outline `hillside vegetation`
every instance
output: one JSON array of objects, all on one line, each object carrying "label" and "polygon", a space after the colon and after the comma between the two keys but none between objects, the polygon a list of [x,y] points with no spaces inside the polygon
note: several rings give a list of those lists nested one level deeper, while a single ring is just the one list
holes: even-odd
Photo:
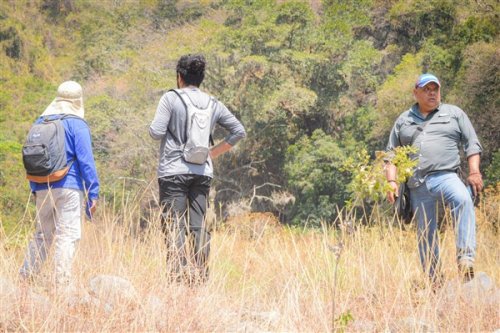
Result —
[{"label": "hillside vegetation", "polygon": [[[0,2],[0,202],[2,223],[8,227],[31,220],[32,206],[27,206],[29,194],[20,157],[20,148],[31,123],[53,99],[58,84],[71,78],[84,85],[86,117],[90,125],[102,185],[102,196],[118,203],[124,200],[119,195],[136,196],[148,185],[156,182],[157,143],[149,138],[148,127],[161,94],[175,85],[175,64],[181,54],[203,52],[209,60],[207,78],[202,86],[222,101],[242,120],[248,132],[248,138],[216,163],[215,204],[222,209],[230,203],[251,203],[250,210],[274,211],[285,222],[301,224],[335,220],[337,206],[341,207],[353,196],[351,182],[356,171],[343,168],[347,158],[355,158],[360,151],[366,151],[373,157],[376,150],[382,150],[395,117],[412,104],[411,89],[418,74],[427,70],[439,76],[443,84],[443,100],[461,106],[470,116],[484,146],[482,168],[487,184],[494,185],[500,180],[499,125],[499,1],[402,0],[294,1],[244,0],[202,1],[149,0],[140,1],[27,0]],[[216,141],[224,137],[217,130]]]}]

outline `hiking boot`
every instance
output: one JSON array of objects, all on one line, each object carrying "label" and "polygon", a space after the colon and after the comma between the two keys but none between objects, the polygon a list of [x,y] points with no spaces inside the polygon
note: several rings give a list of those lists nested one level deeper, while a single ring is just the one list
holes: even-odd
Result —
[{"label": "hiking boot", "polygon": [[458,265],[459,273],[461,277],[463,282],[466,283],[470,281],[474,278],[474,273],[473,262],[469,259],[460,259],[458,263]]}]

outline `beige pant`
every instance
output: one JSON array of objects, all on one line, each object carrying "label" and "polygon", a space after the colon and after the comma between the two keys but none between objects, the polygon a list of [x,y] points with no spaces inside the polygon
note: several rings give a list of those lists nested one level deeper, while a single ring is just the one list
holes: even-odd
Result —
[{"label": "beige pant", "polygon": [[77,242],[81,237],[81,228],[83,197],[83,192],[78,190],[62,188],[36,191],[36,206],[37,210],[36,229],[33,239],[30,243],[26,253],[24,262],[21,268],[20,273],[22,277],[27,278],[37,273],[45,260],[50,247],[53,241],[55,245],[54,254],[56,284],[60,285],[69,283],[71,276],[71,268]]}]

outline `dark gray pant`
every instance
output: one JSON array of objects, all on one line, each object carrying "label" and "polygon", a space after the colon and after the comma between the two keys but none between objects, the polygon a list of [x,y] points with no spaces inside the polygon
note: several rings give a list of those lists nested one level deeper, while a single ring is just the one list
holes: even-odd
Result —
[{"label": "dark gray pant", "polygon": [[[210,190],[211,178],[206,176],[187,174],[159,178],[160,203],[162,207],[162,229],[168,249],[167,264],[177,279],[187,275],[191,280],[198,277],[205,280],[208,276],[208,268],[207,263],[210,250],[210,233],[205,224],[205,216],[207,205],[207,198]],[[193,256],[187,255],[187,240],[191,233],[194,237],[193,242],[189,248],[193,250]],[[196,273],[188,269],[194,265]]]}]

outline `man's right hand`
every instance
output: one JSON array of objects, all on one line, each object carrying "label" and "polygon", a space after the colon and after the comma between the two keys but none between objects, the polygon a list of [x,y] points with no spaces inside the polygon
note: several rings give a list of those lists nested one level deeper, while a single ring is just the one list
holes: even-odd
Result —
[{"label": "man's right hand", "polygon": [[95,199],[93,200],[91,200],[86,203],[86,210],[85,212],[87,217],[89,221],[92,221],[94,213],[96,212],[97,206],[97,200]]},{"label": "man's right hand", "polygon": [[387,200],[393,205],[398,194],[398,190],[399,186],[396,182],[396,178],[397,172],[396,166],[390,163],[386,163],[384,167],[385,171],[385,175],[388,182],[392,189],[392,191],[387,192]]},{"label": "man's right hand", "polygon": [[387,200],[392,204],[394,204],[397,196],[399,187],[397,183],[393,181],[392,181],[388,183],[391,186],[392,190],[387,193]]},{"label": "man's right hand", "polygon": [[90,209],[91,214],[94,215],[95,211],[96,213],[97,207],[97,200],[92,200],[92,203]]},{"label": "man's right hand", "polygon": [[482,175],[478,172],[476,173],[470,174],[467,179],[467,181],[470,185],[472,189],[474,196],[477,196],[479,192],[483,189],[483,184]]}]

